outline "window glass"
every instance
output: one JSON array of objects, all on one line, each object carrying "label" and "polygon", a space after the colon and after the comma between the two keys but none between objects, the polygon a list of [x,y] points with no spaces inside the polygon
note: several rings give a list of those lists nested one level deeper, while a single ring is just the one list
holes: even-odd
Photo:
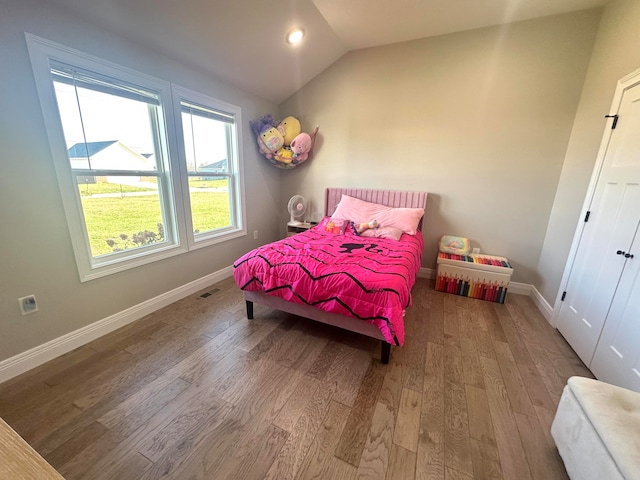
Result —
[{"label": "window glass", "polygon": [[[158,157],[156,150],[159,140],[154,133],[158,115],[156,101],[150,104],[145,97],[131,95],[96,75],[100,82],[90,83],[92,77],[86,72],[82,73],[82,82],[75,82],[75,72],[66,67],[72,77],[58,82],[60,67],[55,65],[51,71],[70,164],[79,191],[87,238],[93,258],[147,246],[167,241],[164,234],[165,214],[159,190],[163,183],[158,174]],[[150,97],[155,100],[156,96],[149,92]]]},{"label": "window glass", "polygon": [[198,234],[212,231],[230,226],[232,222],[231,215],[231,206],[229,200],[229,177],[203,176],[197,177],[190,177],[190,195],[193,225],[194,234]]},{"label": "window glass", "polygon": [[121,252],[125,250],[143,247],[165,241],[163,220],[161,204],[157,186],[153,187],[146,185],[155,185],[155,182],[132,182],[130,177],[110,176],[106,178],[94,177],[89,179],[78,177],[78,186],[81,197],[82,208],[90,246],[93,257]]},{"label": "window glass", "polygon": [[230,114],[190,102],[182,101],[181,105],[186,167],[189,183],[189,192],[193,230],[196,239],[201,235],[234,226],[233,203],[234,192],[233,185],[233,142],[234,116]]}]

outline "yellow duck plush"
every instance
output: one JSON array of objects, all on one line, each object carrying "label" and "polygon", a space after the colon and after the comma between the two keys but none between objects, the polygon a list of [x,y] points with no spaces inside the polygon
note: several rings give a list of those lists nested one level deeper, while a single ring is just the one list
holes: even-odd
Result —
[{"label": "yellow duck plush", "polygon": [[275,160],[285,164],[290,164],[293,160],[293,152],[290,147],[285,145],[278,150],[274,155]]},{"label": "yellow duck plush", "polygon": [[295,137],[301,133],[301,127],[300,123],[298,119],[292,116],[288,116],[281,121],[277,128],[284,138],[284,145],[289,146]]}]

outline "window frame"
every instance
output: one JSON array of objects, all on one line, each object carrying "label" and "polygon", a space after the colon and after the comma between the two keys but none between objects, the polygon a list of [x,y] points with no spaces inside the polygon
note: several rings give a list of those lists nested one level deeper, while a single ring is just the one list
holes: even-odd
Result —
[{"label": "window frame", "polygon": [[[183,202],[185,213],[188,246],[190,250],[200,248],[246,235],[244,185],[242,145],[242,120],[240,107],[230,104],[193,90],[173,84],[172,88],[179,156],[180,162],[179,169],[181,175],[184,179]],[[233,116],[235,129],[230,127],[227,139],[228,145],[227,149],[230,156],[227,160],[229,173],[212,173],[212,176],[224,176],[229,177],[231,225],[227,227],[197,234],[194,232],[191,211],[191,200],[188,185],[189,174],[187,166],[186,148],[183,134],[184,130],[182,120],[182,101]]]},{"label": "window frame", "polygon": [[[179,243],[178,225],[175,213],[176,207],[173,198],[174,183],[172,179],[172,170],[168,163],[168,149],[166,106],[167,100],[163,106],[161,94],[158,90],[158,101],[154,103],[153,113],[148,109],[150,126],[154,134],[154,150],[158,157],[156,161],[157,170],[126,170],[92,168],[90,164],[86,169],[74,168],[71,164],[69,154],[65,151],[72,181],[76,187],[73,194],[78,210],[85,242],[88,247],[86,254],[91,269],[96,270],[142,256],[166,250]],[[89,232],[86,226],[82,202],[77,187],[77,176],[155,176],[158,182],[158,202],[161,209],[165,238],[164,242],[137,247],[96,257],[93,256],[88,238]],[[89,64],[85,63],[81,66],[76,62],[72,65],[49,56],[47,61],[52,83],[58,81],[50,70],[63,68],[79,71],[81,75],[93,77],[105,83],[110,82],[114,84],[135,82],[137,86],[155,90],[157,86],[148,84],[146,79],[135,78],[135,74],[126,78],[120,70],[115,72],[103,70],[103,64]],[[66,137],[64,137],[64,125],[59,114],[58,101],[54,83],[53,89],[56,108],[56,119],[62,129],[66,148]],[[114,93],[103,90],[101,92],[121,97],[117,91]],[[93,89],[88,86],[80,87],[95,91],[101,91],[100,89]],[[65,160],[60,157],[60,167],[65,168],[62,164]],[[90,66],[94,71],[87,71]],[[69,84],[73,82],[63,82]]]},{"label": "window frame", "polygon": [[[73,250],[81,283],[185,253],[191,250],[246,235],[244,184],[242,165],[241,108],[173,84],[169,82],[25,32],[25,35],[37,90]],[[167,224],[165,228],[165,242],[140,247],[98,257],[93,257],[88,237],[76,175],[68,158],[66,141],[58,106],[51,70],[51,61],[66,64],[157,92],[159,99],[157,120],[159,143],[158,148],[162,148],[163,188],[159,189],[159,198]],[[175,99],[179,96],[178,92],[186,93],[195,100],[200,99],[233,111],[236,116],[235,126],[237,187],[236,197],[237,225],[232,229],[226,229],[199,241],[194,236],[191,226],[191,214],[184,148],[182,133],[181,112],[175,108]]]}]

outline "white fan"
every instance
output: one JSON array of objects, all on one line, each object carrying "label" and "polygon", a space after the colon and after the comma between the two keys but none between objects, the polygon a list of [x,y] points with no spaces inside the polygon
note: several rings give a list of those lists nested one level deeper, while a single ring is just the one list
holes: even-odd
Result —
[{"label": "white fan", "polygon": [[299,220],[303,217],[307,207],[306,199],[300,195],[295,195],[288,201],[288,210],[291,216],[290,225],[297,225],[303,223]]}]

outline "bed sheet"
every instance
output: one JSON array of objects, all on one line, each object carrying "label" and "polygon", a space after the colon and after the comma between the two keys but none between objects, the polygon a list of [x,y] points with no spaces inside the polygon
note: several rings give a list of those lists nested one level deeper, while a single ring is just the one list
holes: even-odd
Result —
[{"label": "bed sheet", "polygon": [[388,343],[400,346],[404,345],[404,312],[412,304],[411,291],[420,267],[424,241],[420,231],[415,235],[403,234],[399,241],[387,239],[332,234],[317,226],[307,231],[255,249],[238,259],[234,264],[234,279],[241,289],[251,291],[261,291],[295,303],[310,305],[328,312],[354,317],[373,324],[380,330]]}]

